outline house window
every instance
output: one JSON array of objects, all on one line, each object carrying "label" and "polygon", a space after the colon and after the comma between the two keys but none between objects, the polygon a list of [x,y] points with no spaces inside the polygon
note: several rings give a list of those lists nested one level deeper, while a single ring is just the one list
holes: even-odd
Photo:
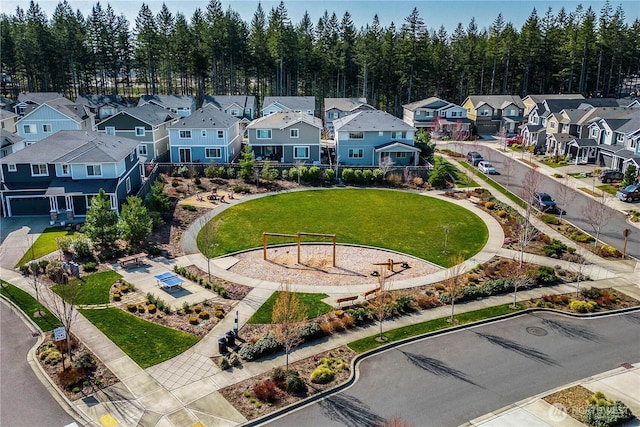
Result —
[{"label": "house window", "polygon": [[271,139],[271,135],[272,135],[271,129],[260,129],[256,130],[256,138],[259,139]]},{"label": "house window", "polygon": [[490,114],[490,110],[486,109],[482,109],[484,110],[480,110],[479,115],[482,116],[489,116]]},{"label": "house window", "polygon": [[135,157],[135,150],[131,152],[129,156],[130,161],[134,161]]},{"label": "house window", "polygon": [[135,127],[135,132],[136,136],[145,136],[145,128],[143,127]]},{"label": "house window", "polygon": [[138,146],[138,154],[142,156],[146,156],[147,154],[147,148],[146,144],[142,144]]},{"label": "house window", "polygon": [[219,148],[206,148],[205,151],[205,157],[210,158],[221,158],[221,149]]},{"label": "house window", "polygon": [[305,159],[309,158],[309,147],[307,146],[298,146],[294,147],[294,158],[297,159]]},{"label": "house window", "polygon": [[336,119],[340,117],[340,113],[338,112],[333,112],[331,113],[330,114],[331,118]]},{"label": "house window", "polygon": [[87,175],[88,176],[102,176],[101,169],[101,165],[97,164],[93,165],[86,165]]},{"label": "house window", "polygon": [[620,133],[618,133],[616,139],[616,143],[623,143],[625,135]]},{"label": "house window", "polygon": [[290,129],[290,138],[299,138],[299,129]]},{"label": "house window", "polygon": [[32,176],[48,176],[48,169],[46,164],[32,164],[31,167]]},{"label": "house window", "polygon": [[50,133],[52,132],[52,128],[51,124],[43,124],[42,126],[44,134],[45,133]]},{"label": "house window", "polygon": [[24,134],[33,134],[37,133],[36,128],[36,126],[32,124],[24,124],[23,127]]},{"label": "house window", "polygon": [[16,164],[10,164],[6,165],[8,166],[8,171],[11,172],[15,172],[17,171],[17,167]]},{"label": "house window", "polygon": [[235,117],[238,117],[239,115],[239,110],[235,109],[231,109],[229,113],[231,115]]},{"label": "house window", "polygon": [[430,117],[432,116],[432,112],[430,111],[425,111],[424,114],[425,117]]},{"label": "house window", "polygon": [[630,140],[630,149],[635,150],[635,149],[637,145],[637,139],[632,139],[634,140]]},{"label": "house window", "polygon": [[397,152],[396,154],[396,158],[406,158],[407,153],[405,152]]},{"label": "house window", "polygon": [[348,152],[348,157],[351,158],[363,158],[364,156],[364,150],[362,149],[349,149]]},{"label": "house window", "polygon": [[421,111],[419,110],[417,111],[416,111],[415,115],[418,116],[422,115],[421,114]]},{"label": "house window", "polygon": [[406,131],[401,131],[403,132],[398,131],[396,132],[392,132],[392,134],[391,138],[394,139],[406,139]]},{"label": "house window", "polygon": [[217,138],[220,139],[224,139],[224,131],[222,130],[218,130],[217,133]]},{"label": "house window", "polygon": [[516,110],[514,109],[509,109],[507,115],[510,116],[515,116],[516,114]]},{"label": "house window", "polygon": [[551,129],[555,129],[555,122],[551,121],[549,124]]},{"label": "house window", "polygon": [[205,138],[207,136],[207,132],[206,130],[202,130],[201,133],[201,137]]},{"label": "house window", "polygon": [[62,164],[61,167],[61,175],[66,176],[70,175],[69,166],[68,164]]},{"label": "house window", "polygon": [[111,126],[107,126],[109,127],[105,127],[105,133],[108,135],[115,135],[115,127]]},{"label": "house window", "polygon": [[596,138],[598,137],[598,133],[599,133],[597,128],[593,128],[592,130],[591,128],[590,137],[592,138]]},{"label": "house window", "polygon": [[180,130],[179,133],[179,138],[182,139],[191,139],[192,135],[191,130]]},{"label": "house window", "polygon": [[361,131],[352,131],[354,132],[349,132],[349,139],[364,139],[364,133]]},{"label": "house window", "polygon": [[126,193],[130,193],[131,191],[131,182],[130,177],[127,177],[125,181],[126,191]]},{"label": "house window", "polygon": [[378,136],[383,137],[384,135],[384,131],[379,131],[378,134]]}]

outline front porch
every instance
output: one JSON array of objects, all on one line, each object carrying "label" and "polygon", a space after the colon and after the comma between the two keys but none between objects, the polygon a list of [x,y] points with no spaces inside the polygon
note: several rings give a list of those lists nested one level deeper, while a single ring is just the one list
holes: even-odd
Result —
[{"label": "front porch", "polygon": [[385,163],[393,165],[404,166],[417,166],[419,163],[419,159],[421,151],[420,149],[411,145],[396,141],[392,141],[392,142],[375,147],[376,164],[380,165]]}]

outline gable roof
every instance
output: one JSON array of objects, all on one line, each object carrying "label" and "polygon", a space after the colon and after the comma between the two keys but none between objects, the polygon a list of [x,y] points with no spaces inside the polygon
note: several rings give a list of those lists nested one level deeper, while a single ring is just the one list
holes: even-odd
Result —
[{"label": "gable roof", "polygon": [[[16,134],[10,132],[5,129],[0,129],[0,145],[3,147],[15,144],[22,141],[26,138],[24,138]],[[7,143],[4,142],[6,141]]]},{"label": "gable roof", "polygon": [[584,96],[580,94],[537,94],[533,95],[529,95],[525,97],[525,99],[530,98],[534,103],[539,104],[546,100],[575,99],[584,99]]},{"label": "gable roof", "polygon": [[142,106],[148,103],[152,103],[161,106],[165,108],[191,108],[195,101],[194,97],[190,95],[142,95],[139,100],[138,106]]},{"label": "gable roof", "polygon": [[281,111],[253,120],[247,127],[248,129],[261,128],[280,129],[284,129],[298,123],[303,122],[320,129],[322,129],[322,120],[318,118],[305,113],[288,111]]},{"label": "gable roof", "polygon": [[145,104],[145,105],[124,109],[117,114],[108,118],[101,122],[103,124],[113,118],[121,114],[126,114],[152,126],[158,126],[177,117],[175,114],[155,104]]},{"label": "gable roof", "polygon": [[63,130],[41,140],[5,157],[3,162],[18,163],[106,163],[118,162],[127,157],[140,144],[136,140],[89,131],[79,130]]},{"label": "gable roof", "polygon": [[38,110],[45,108],[50,108],[62,114],[77,123],[81,123],[88,118],[94,115],[84,106],[79,104],[75,104],[67,98],[58,98],[39,105],[27,113],[21,118],[19,122],[22,122],[30,119],[30,116]]},{"label": "gable roof", "polygon": [[267,107],[275,103],[279,104],[290,110],[315,110],[315,96],[283,96],[279,97],[265,96],[263,103],[263,110]]},{"label": "gable roof", "polygon": [[352,111],[364,105],[365,105],[373,109],[373,107],[368,104],[366,98],[324,98],[324,111],[327,111],[331,109],[336,109],[340,111]]},{"label": "gable roof", "polygon": [[10,111],[2,109],[0,109],[0,121],[3,121],[12,118],[17,118],[20,117],[16,114]]},{"label": "gable roof", "polygon": [[81,104],[87,106],[91,108],[99,108],[106,105],[115,105],[125,107],[129,106],[121,95],[89,95],[79,95],[76,99],[76,104]]},{"label": "gable roof", "polygon": [[183,129],[228,129],[240,120],[219,109],[212,104],[206,104],[201,108],[193,112],[188,117],[180,118],[177,122],[170,126],[170,129],[174,129],[178,128]]},{"label": "gable roof", "polygon": [[482,105],[486,104],[495,109],[500,110],[506,107],[507,105],[512,104],[516,105],[519,108],[524,108],[524,105],[520,96],[514,95],[473,95],[468,97],[468,98],[476,108],[480,107]]},{"label": "gable roof", "polygon": [[334,127],[336,132],[341,131],[416,131],[414,127],[409,125],[402,120],[388,113],[378,110],[362,111],[334,120]]},{"label": "gable roof", "polygon": [[403,105],[403,108],[410,111],[414,111],[420,108],[439,109],[449,106],[454,106],[456,105],[441,99],[437,97],[430,97],[425,99],[411,103]]},{"label": "gable roof", "polygon": [[61,98],[65,98],[64,94],[55,92],[23,92],[18,95],[18,102],[24,103],[28,102],[35,103],[39,105],[57,99]]},{"label": "gable roof", "polygon": [[214,105],[218,109],[224,110],[231,106],[235,104],[244,109],[255,106],[256,102],[255,96],[239,95],[215,95],[213,96],[205,96],[203,102],[203,106],[210,104]]}]

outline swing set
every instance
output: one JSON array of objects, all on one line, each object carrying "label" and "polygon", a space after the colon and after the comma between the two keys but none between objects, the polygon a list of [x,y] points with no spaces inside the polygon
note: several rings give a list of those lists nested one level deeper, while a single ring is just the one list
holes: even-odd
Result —
[{"label": "swing set", "polygon": [[299,232],[296,234],[291,234],[273,233],[263,232],[263,259],[266,260],[268,259],[267,254],[267,249],[268,237],[295,238],[297,243],[297,263],[301,264],[301,236],[307,236],[324,238],[328,238],[332,239],[333,252],[332,257],[332,264],[334,268],[336,265],[336,234],[323,234],[317,233]]}]

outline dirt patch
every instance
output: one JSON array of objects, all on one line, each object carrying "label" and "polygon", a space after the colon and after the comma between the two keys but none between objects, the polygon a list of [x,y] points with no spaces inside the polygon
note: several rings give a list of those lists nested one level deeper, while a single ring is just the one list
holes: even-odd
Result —
[{"label": "dirt patch", "polygon": [[564,389],[543,398],[543,400],[552,405],[556,406],[558,411],[563,411],[570,416],[580,422],[583,422],[583,415],[586,409],[589,405],[588,399],[594,394],[583,386],[578,385],[570,388]]}]

